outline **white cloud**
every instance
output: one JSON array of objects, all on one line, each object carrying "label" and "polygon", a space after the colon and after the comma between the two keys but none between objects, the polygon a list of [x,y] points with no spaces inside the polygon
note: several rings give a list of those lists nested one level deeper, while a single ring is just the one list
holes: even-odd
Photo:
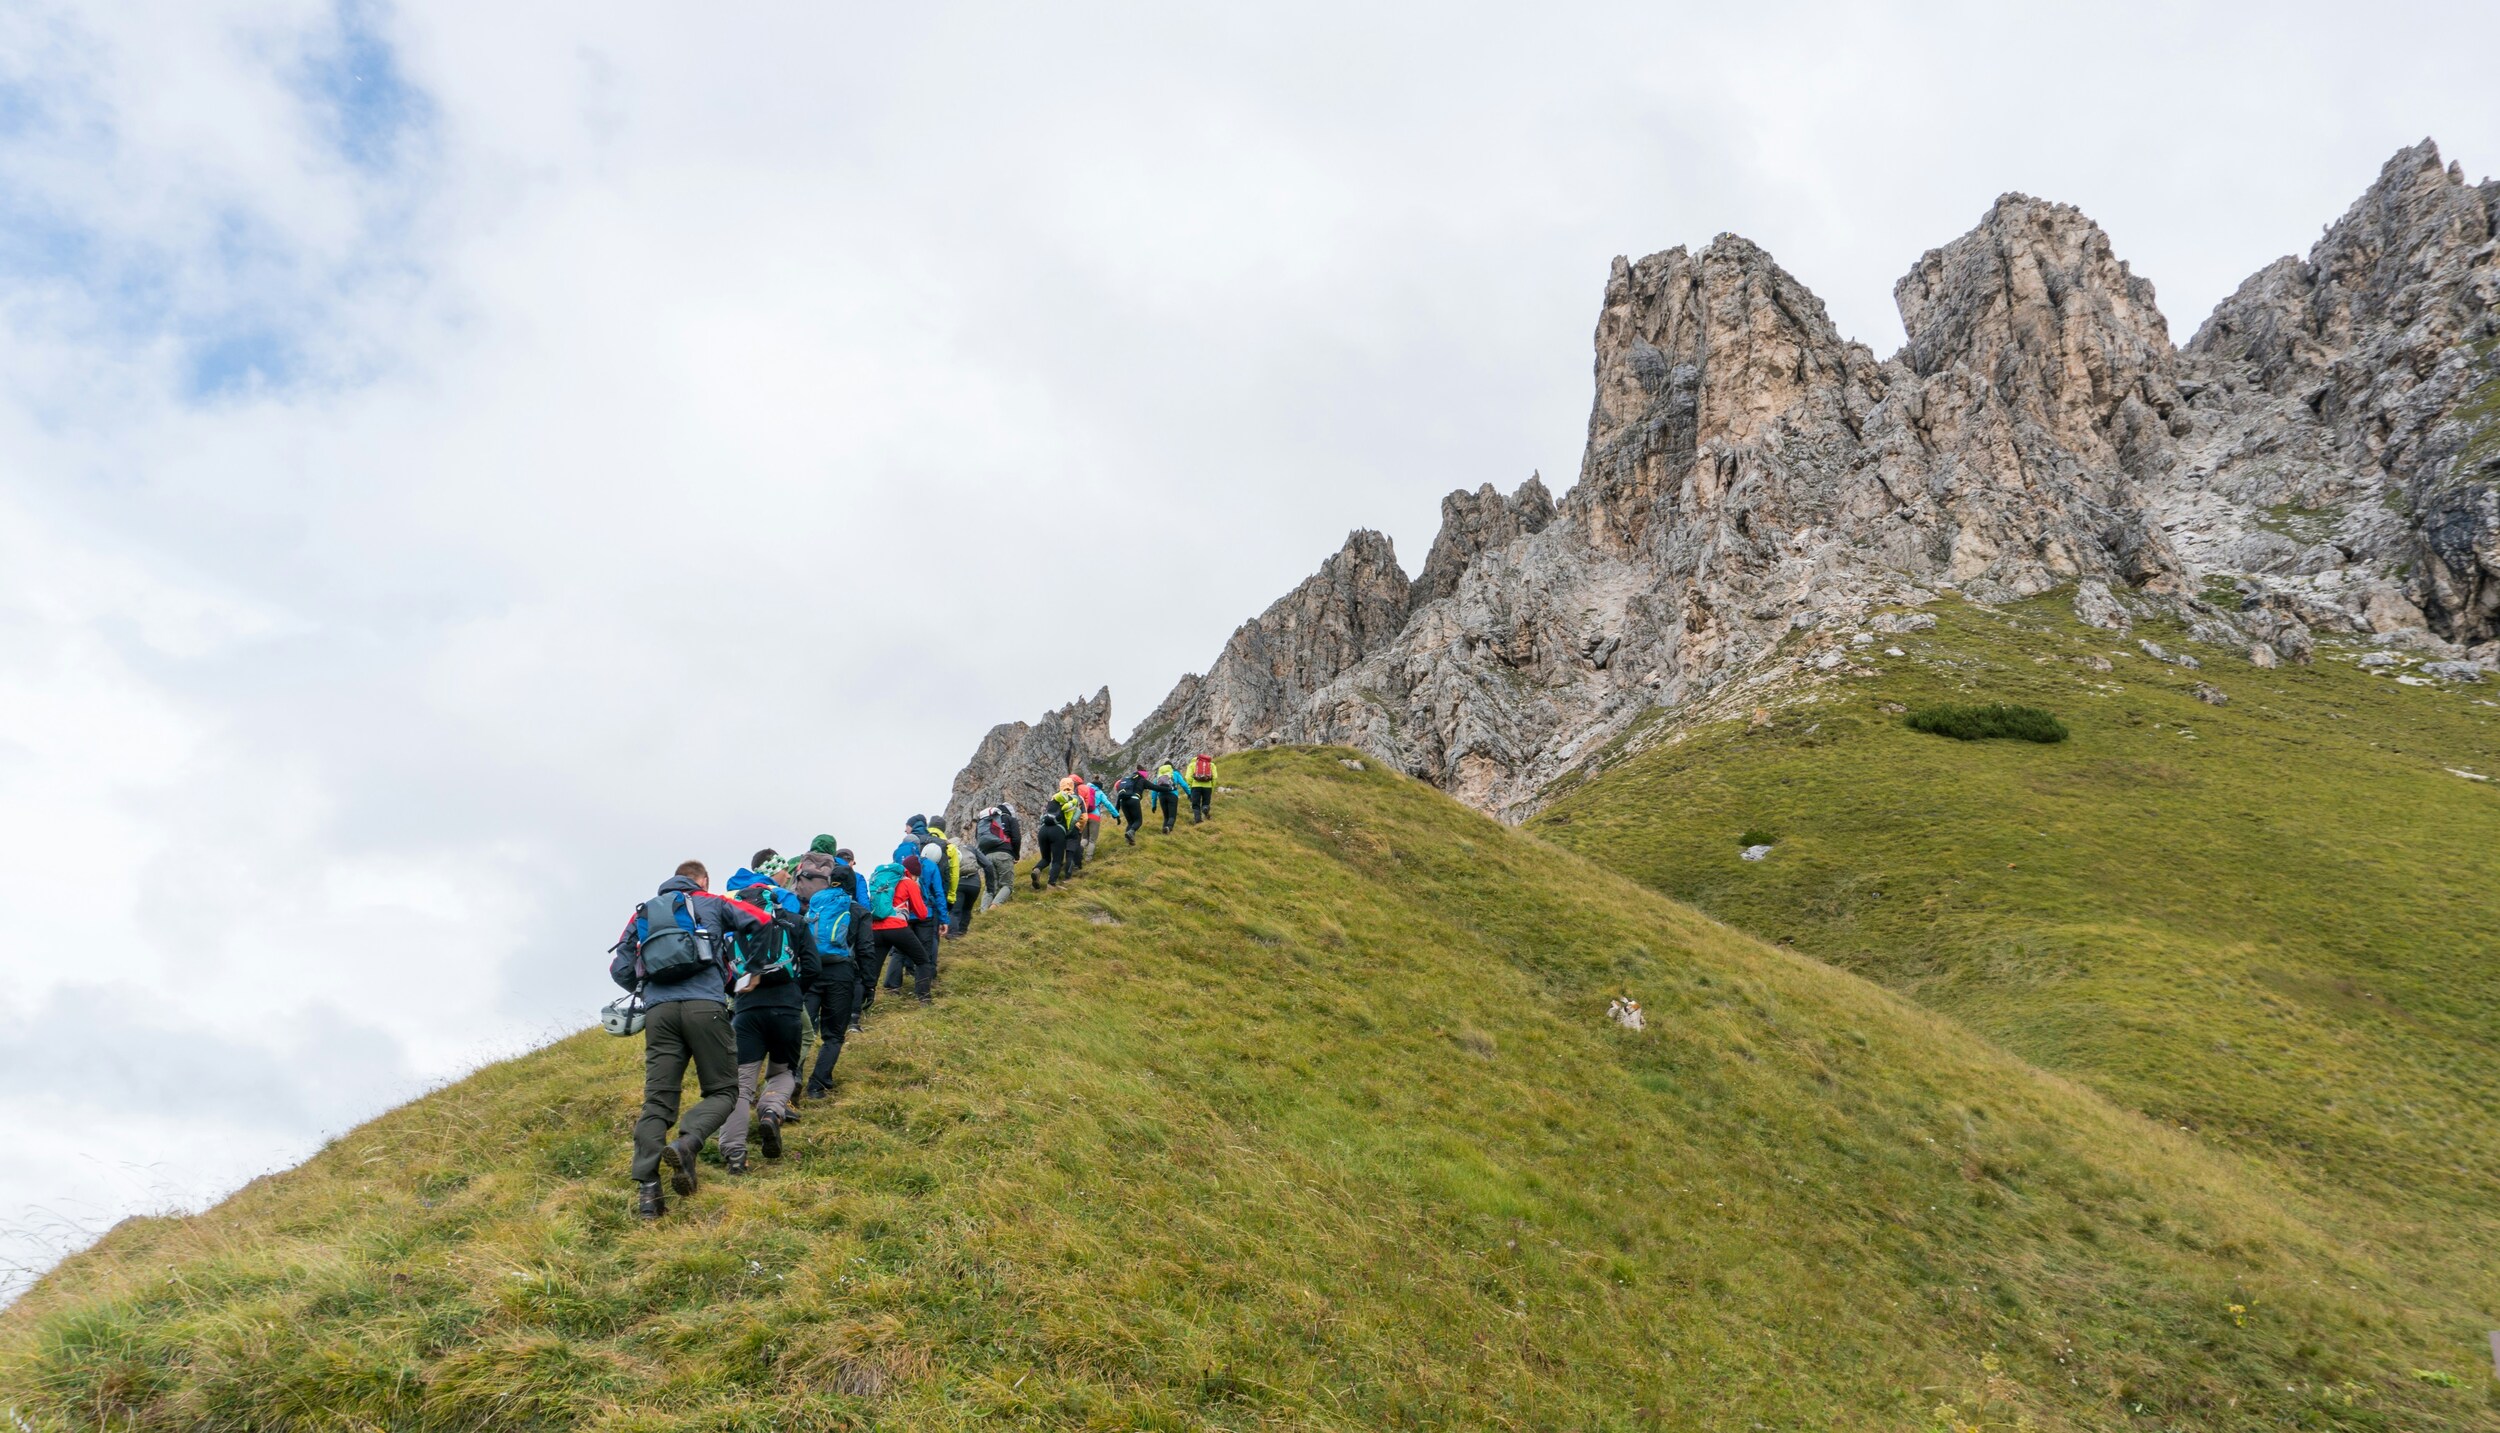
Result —
[{"label": "white cloud", "polygon": [[[829,829],[867,849],[931,806],[986,726],[1111,685],[1130,720],[1359,524],[1387,529],[1417,566],[1448,488],[1574,475],[1587,404],[1588,337],[1608,257],[1747,232],[1825,296],[1844,328],[1889,348],[1891,280],[2012,187],[2082,203],[2162,290],[2174,330],[2350,202],[2393,148],[2431,132],[2473,166],[2500,154],[2478,64],[2500,22],[2482,8],[2421,7],[2384,23],[2443,36],[2385,77],[2354,74],[2326,9],[1611,7],[1540,16],[1422,6],[1181,12],[1112,7],[402,6],[232,1],[15,10],[0,26],[0,613],[0,858],[39,888],[76,890],[0,936],[0,1022],[25,1042],[10,1079],[57,1100],[69,1149],[0,1185],[0,1223],[46,1238],[158,1202],[203,1199],[432,1080],[590,1015],[622,908],[685,854],[722,862]],[[157,1066],[205,1071],[195,1107],[158,1083],[105,1103],[78,1052],[164,1045]],[[91,1115],[111,1125],[113,1177],[95,1175]]]}]

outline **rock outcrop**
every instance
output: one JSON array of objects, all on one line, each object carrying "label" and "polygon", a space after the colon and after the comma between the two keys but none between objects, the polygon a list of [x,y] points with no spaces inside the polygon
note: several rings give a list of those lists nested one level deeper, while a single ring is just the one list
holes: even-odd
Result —
[{"label": "rock outcrop", "polygon": [[1189,677],[1140,727],[1132,743],[1141,762],[1188,750],[1229,751],[1270,739],[1303,712],[1315,696],[1372,651],[1394,638],[1408,618],[1410,585],[1389,540],[1377,531],[1352,532],[1341,550],[1324,561],[1319,571],[1254,619],[1238,627],[1204,677]]},{"label": "rock outcrop", "polygon": [[970,815],[1001,800],[1012,801],[1021,812],[1033,813],[1063,775],[1101,764],[1117,747],[1110,734],[1111,699],[1107,686],[1090,699],[1071,702],[1030,725],[1020,721],[998,724],[985,736],[971,760],[954,781],[945,812],[945,827],[952,832],[968,831]]},{"label": "rock outcrop", "polygon": [[2323,624],[2350,617],[2379,632],[2425,627],[2460,645],[2500,638],[2500,439],[2490,437],[2500,384],[2492,353],[2500,330],[2500,183],[2470,184],[2427,140],[2392,157],[2369,189],[2301,259],[2286,257],[2258,272],[2218,307],[2185,352],[2200,429],[2193,467],[2165,497],[2165,518],[2192,538],[2207,567],[2248,573]]},{"label": "rock outcrop", "polygon": [[[2078,616],[2116,630],[2158,607],[2252,660],[2308,661],[2318,629],[2387,633],[2428,651],[2500,636],[2500,271],[2494,268],[2500,185],[2471,186],[2427,144],[2402,152],[2307,257],[2271,264],[2216,310],[2184,352],[2174,347],[2152,291],[2078,209],[2004,195],[1970,233],[1924,255],[1894,289],[1909,341],[1886,361],[1839,334],[1819,300],[1758,247],[1734,235],[1613,265],[1595,333],[1595,393],[1579,481],[1557,504],[1536,478],[1507,498],[1488,485],[1445,498],[1441,533],[1411,586],[1380,535],[1359,531],[1314,577],[1235,633],[1205,677],[1186,677],[1119,754],[1123,759],[1278,742],[1338,742],[1364,749],[1499,815],[1524,816],[1554,782],[1657,711],[1690,710],[1755,673],[1791,633],[1954,591],[1985,602],[2075,585]],[[987,782],[989,744],[958,786]],[[2236,585],[2236,600],[2213,605],[2216,578]]]}]

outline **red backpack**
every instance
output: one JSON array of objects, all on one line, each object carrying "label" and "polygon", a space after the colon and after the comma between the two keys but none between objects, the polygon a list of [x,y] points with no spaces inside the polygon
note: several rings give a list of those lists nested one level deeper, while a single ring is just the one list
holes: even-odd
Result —
[{"label": "red backpack", "polygon": [[1211,781],[1213,774],[1213,764],[1211,756],[1201,753],[1195,757],[1191,773],[1191,779],[1194,783]]}]

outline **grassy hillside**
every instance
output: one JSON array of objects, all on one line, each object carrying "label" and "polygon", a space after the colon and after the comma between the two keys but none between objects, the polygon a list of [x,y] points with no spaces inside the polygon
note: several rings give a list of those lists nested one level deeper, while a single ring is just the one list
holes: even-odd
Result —
[{"label": "grassy hillside", "polygon": [[[1231,760],[1216,823],[1110,856],[1070,891],[1018,898],[951,957],[939,1006],[884,1013],[846,1061],[847,1084],[794,1131],[792,1157],[737,1184],[717,1176],[655,1228],[631,1220],[622,1163],[636,1085],[636,1047],[592,1032],[500,1066],[376,1121],[200,1217],[123,1227],[0,1316],[0,1388],[30,1428],[942,1428],[989,1422],[1093,1428],[2404,1428],[2500,1426],[2476,1357],[2472,1316],[2324,1238],[2247,1184],[2239,1162],[2013,1059],[1871,984],[1755,942],[1394,774],[1349,769],[1335,752],[1272,752]],[[1650,1008],[1645,1034],[1608,1023],[1607,999],[1628,990]]]},{"label": "grassy hillside", "polygon": [[[2203,1143],[2248,1155],[2302,1191],[2308,1215],[2500,1320],[2500,880],[2500,787],[2453,773],[2500,774],[2500,685],[2407,685],[2355,665],[2355,651],[2323,651],[2314,669],[2265,670],[2165,630],[2136,633],[2202,656],[2202,671],[2158,663],[2115,634],[2080,627],[2053,597],[1995,614],[1945,602],[1938,629],[1856,650],[1881,675],[1843,678],[1764,727],[1734,721],[1633,759],[1545,812],[1535,828],[1610,867],[1759,934],[1872,978]],[[1899,709],[1994,700],[2048,708],[2073,732],[2063,744],[1951,741],[1909,730]],[[1766,860],[1740,860],[1740,835],[1778,837]],[[2197,700],[2199,682],[2226,694],[2227,706]]]}]

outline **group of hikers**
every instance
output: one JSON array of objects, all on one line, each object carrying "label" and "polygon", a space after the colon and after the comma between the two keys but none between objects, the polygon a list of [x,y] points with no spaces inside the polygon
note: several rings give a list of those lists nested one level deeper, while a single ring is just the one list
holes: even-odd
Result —
[{"label": "group of hikers", "polygon": [[[969,846],[923,815],[910,816],[889,859],[868,870],[831,835],[819,835],[796,858],[761,849],[715,893],[705,863],[690,859],[634,910],[611,953],[610,978],[630,993],[603,1013],[611,1034],[641,1033],[645,1043],[645,1102],[635,1128],[632,1168],[641,1218],[657,1219],[667,1211],[663,1180],[682,1198],[695,1193],[699,1152],[716,1132],[723,1166],[732,1176],[747,1173],[749,1137],[767,1161],[782,1156],[784,1126],[801,1121],[801,1103],[828,1095],[846,1038],[859,1033],[881,987],[899,1000],[907,974],[917,1003],[933,1003],[941,943],[968,934],[975,914],[1010,899],[1026,835],[1021,813],[1004,800],[973,816]],[[1095,853],[1105,820],[1118,819],[1131,846],[1153,806],[1169,835],[1185,807],[1194,823],[1209,819],[1218,776],[1214,759],[1204,754],[1131,771],[1106,790],[1082,775],[1068,775],[1041,804],[1031,878],[1036,890],[1071,879]],[[692,1065],[702,1097],[680,1115],[684,1076]]]}]

